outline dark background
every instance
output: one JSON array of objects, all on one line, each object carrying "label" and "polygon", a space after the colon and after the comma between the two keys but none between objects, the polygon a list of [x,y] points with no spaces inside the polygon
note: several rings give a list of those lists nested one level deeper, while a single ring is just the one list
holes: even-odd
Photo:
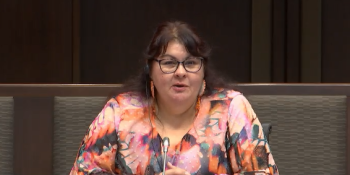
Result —
[{"label": "dark background", "polygon": [[288,82],[293,83],[350,83],[350,10],[350,0],[266,0],[262,1],[242,0],[200,0],[178,1],[151,0],[147,1],[127,0],[83,0],[57,0],[53,1],[41,0],[22,1],[16,0],[0,1],[0,83],[121,83],[143,66],[142,55],[157,24],[167,20],[182,20],[194,26],[213,49],[212,63],[224,74],[239,82],[250,83]]}]

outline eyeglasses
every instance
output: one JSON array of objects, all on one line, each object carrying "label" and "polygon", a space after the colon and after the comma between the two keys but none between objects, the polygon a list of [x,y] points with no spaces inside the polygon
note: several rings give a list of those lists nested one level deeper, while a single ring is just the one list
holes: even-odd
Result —
[{"label": "eyeglasses", "polygon": [[180,63],[183,65],[184,69],[188,72],[194,73],[199,71],[201,69],[202,65],[203,58],[199,57],[191,57],[181,62],[178,61],[174,59],[162,59],[160,60],[154,59],[154,61],[158,62],[160,67],[161,71],[166,74],[174,73],[178,68]]}]

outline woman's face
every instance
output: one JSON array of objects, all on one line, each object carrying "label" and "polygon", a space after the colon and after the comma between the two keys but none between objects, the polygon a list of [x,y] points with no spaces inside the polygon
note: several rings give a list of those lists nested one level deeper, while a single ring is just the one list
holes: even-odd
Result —
[{"label": "woman's face", "polygon": [[[180,64],[175,72],[167,74],[163,73],[157,61],[153,61],[152,69],[150,75],[155,87],[157,90],[157,99],[165,101],[180,102],[193,101],[198,95],[203,82],[204,74],[204,67],[202,66],[199,71],[194,73],[186,71],[182,64]],[[177,41],[172,41],[168,43],[166,52],[164,54],[157,58],[157,60],[170,60],[172,59],[180,62],[193,58],[187,51],[184,45],[183,45]],[[192,62],[189,62],[188,67],[190,67]]]}]

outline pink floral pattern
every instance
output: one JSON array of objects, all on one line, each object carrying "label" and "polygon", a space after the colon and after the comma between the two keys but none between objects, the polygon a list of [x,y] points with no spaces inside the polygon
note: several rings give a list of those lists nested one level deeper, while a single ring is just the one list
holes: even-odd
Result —
[{"label": "pink floral pattern", "polygon": [[[232,90],[217,89],[211,96],[202,98],[200,109],[193,126],[190,130],[183,138],[182,142],[176,145],[176,150],[169,150],[167,157],[167,161],[180,168],[184,169],[192,174],[242,174],[245,172],[260,171],[273,175],[278,175],[279,171],[274,161],[270,148],[262,130],[262,126],[247,99],[239,92]],[[153,174],[162,172],[163,158],[161,151],[161,138],[158,134],[155,128],[150,125],[150,121],[154,122],[154,116],[148,117],[149,111],[147,100],[135,93],[124,93],[110,100],[91,124],[82,142],[72,169],[69,175],[83,175],[101,172],[112,174]]]}]

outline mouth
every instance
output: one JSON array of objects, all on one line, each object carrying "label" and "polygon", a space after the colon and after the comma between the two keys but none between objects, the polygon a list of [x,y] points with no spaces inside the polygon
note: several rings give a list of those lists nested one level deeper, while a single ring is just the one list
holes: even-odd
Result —
[{"label": "mouth", "polygon": [[184,84],[174,84],[172,87],[172,89],[176,92],[184,92],[187,88],[188,86]]},{"label": "mouth", "polygon": [[180,88],[187,87],[187,85],[183,84],[175,84],[172,86]]}]

